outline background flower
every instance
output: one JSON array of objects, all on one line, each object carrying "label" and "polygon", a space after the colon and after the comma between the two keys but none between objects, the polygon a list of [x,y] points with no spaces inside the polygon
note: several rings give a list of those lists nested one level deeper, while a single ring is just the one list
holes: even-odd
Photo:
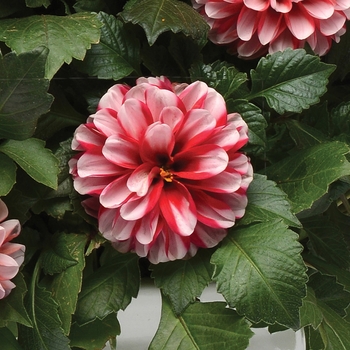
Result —
[{"label": "background flower", "polygon": [[[252,168],[248,159],[244,154],[237,152],[247,141],[247,126],[238,113],[228,114],[223,97],[204,83],[198,81],[191,84],[172,85],[166,77],[156,78],[138,78],[136,86],[132,88],[119,84],[113,86],[100,100],[97,113],[89,117],[87,123],[77,128],[72,145],[73,150],[81,151],[70,163],[76,190],[80,193],[98,197],[99,203],[98,217],[100,230],[106,239],[111,240],[116,249],[123,252],[131,250],[155,263],[192,256],[199,247],[213,247],[225,237],[228,228],[234,225],[236,219],[243,216],[247,204],[246,191],[252,177]],[[93,213],[91,199],[86,205],[88,212]]]},{"label": "background flower", "polygon": [[10,281],[18,273],[20,265],[21,265],[24,259],[25,245],[14,243],[10,243],[10,241],[19,235],[21,227],[19,221],[15,219],[3,221],[8,215],[8,209],[4,202],[0,198],[0,299],[6,297],[16,285]]},{"label": "background flower", "polygon": [[338,42],[341,35],[345,33],[345,21],[350,17],[350,2],[341,0],[285,0],[281,1],[269,0],[193,0],[194,7],[204,16],[211,28],[209,37],[214,43],[228,45],[230,53],[238,53],[239,57],[250,58],[258,57],[268,52],[271,53],[289,48],[303,48],[307,42],[316,54],[323,55],[327,53],[331,46],[332,40]]}]

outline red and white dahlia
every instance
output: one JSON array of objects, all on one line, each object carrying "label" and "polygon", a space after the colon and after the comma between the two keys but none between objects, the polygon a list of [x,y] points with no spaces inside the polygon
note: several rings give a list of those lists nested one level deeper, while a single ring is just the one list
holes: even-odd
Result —
[{"label": "red and white dahlia", "polygon": [[307,42],[315,53],[321,56],[327,53],[331,46],[332,40],[338,42],[341,35],[345,33],[345,21],[350,18],[350,0],[192,0],[194,7],[204,16],[211,28],[208,36],[213,43],[228,45],[229,51],[237,54],[243,58],[251,58],[258,57],[268,52],[271,53],[289,48],[302,48]]},{"label": "red and white dahlia", "polygon": [[16,285],[10,280],[17,275],[20,266],[24,260],[25,245],[14,243],[10,243],[11,240],[19,235],[21,227],[19,221],[15,219],[3,221],[8,215],[8,209],[4,202],[0,198],[0,299],[1,299],[7,296]]},{"label": "red and white dahlia", "polygon": [[200,80],[191,84],[172,84],[166,77],[154,78],[138,78],[136,86],[114,85],[100,100],[97,112],[89,117],[86,124],[80,125],[75,133],[71,148],[80,152],[70,162],[75,188],[79,193],[93,196],[84,203],[87,212],[92,213],[97,200],[99,229],[105,238],[111,241],[114,247],[121,252],[133,251],[155,263],[193,256],[199,247],[213,247],[225,237],[228,228],[234,225],[236,219],[243,216],[247,203],[246,190],[252,179],[252,168],[248,158],[238,151],[247,141],[247,126],[238,113],[227,114],[225,102],[222,96]]}]

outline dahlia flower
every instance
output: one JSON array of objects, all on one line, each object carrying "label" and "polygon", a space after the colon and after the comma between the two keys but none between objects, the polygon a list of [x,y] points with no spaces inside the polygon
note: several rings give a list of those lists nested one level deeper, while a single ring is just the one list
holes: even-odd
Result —
[{"label": "dahlia flower", "polygon": [[10,243],[11,240],[19,235],[21,227],[19,221],[15,219],[3,221],[8,215],[8,209],[4,202],[0,198],[0,299],[1,299],[7,296],[15,286],[11,279],[16,276],[24,259],[25,245],[14,243]]},{"label": "dahlia flower", "polygon": [[238,113],[227,114],[226,105],[222,96],[204,83],[198,81],[191,84],[171,84],[167,78],[139,78],[133,88],[119,84],[112,86],[101,99],[96,113],[90,116],[86,123],[77,128],[72,143],[72,148],[80,152],[69,162],[76,192],[92,196],[83,203],[88,213],[97,215],[100,233],[120,252],[134,251],[141,257],[147,256],[151,262],[156,263],[193,256],[199,247],[213,247],[224,238],[229,228],[244,214],[247,203],[246,190],[252,178],[252,168],[247,156],[237,151],[247,142],[247,126]]},{"label": "dahlia flower", "polygon": [[213,43],[228,45],[230,53],[236,53],[243,58],[252,58],[261,56],[268,52],[271,53],[289,48],[302,48],[307,42],[313,51],[320,56],[326,54],[330,49],[332,40],[338,42],[341,35],[345,33],[345,21],[350,18],[350,0],[192,0],[194,6],[204,17],[210,26],[209,38]]}]

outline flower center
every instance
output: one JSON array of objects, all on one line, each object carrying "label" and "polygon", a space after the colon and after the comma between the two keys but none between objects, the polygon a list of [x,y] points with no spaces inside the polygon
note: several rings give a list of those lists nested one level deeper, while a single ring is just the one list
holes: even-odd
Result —
[{"label": "flower center", "polygon": [[173,180],[173,175],[169,170],[162,168],[160,168],[160,176],[167,182],[172,182]]}]

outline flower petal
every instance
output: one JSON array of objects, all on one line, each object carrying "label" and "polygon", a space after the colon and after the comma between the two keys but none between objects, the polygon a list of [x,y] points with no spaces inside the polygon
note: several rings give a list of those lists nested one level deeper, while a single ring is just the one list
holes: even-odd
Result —
[{"label": "flower petal", "polygon": [[132,197],[134,196],[134,193],[130,191],[127,185],[127,181],[130,174],[126,174],[126,175],[119,177],[112,182],[104,188],[100,195],[100,203],[106,208],[116,208],[120,206]]},{"label": "flower petal", "polygon": [[286,23],[289,29],[296,38],[300,40],[306,39],[308,37],[314,32],[315,28],[315,21],[303,7],[299,6],[294,6],[289,13],[284,15]]},{"label": "flower petal", "polygon": [[199,222],[198,222],[194,232],[191,236],[191,242],[193,242],[196,246],[204,248],[210,248],[216,246],[222,239],[226,237],[227,233],[227,229],[221,228],[213,228],[205,225]]},{"label": "flower petal", "polygon": [[141,165],[136,169],[134,171],[130,176],[127,182],[127,185],[130,191],[135,192],[141,197],[146,195],[153,180],[160,172],[160,167],[153,167],[151,163],[146,163]]},{"label": "flower petal", "polygon": [[208,86],[203,82],[197,81],[189,85],[179,94],[179,98],[181,99],[184,104],[187,111],[194,109],[202,108],[204,102],[207,96],[208,92]]},{"label": "flower petal", "polygon": [[237,33],[240,39],[244,40],[245,41],[249,41],[252,37],[257,28],[258,22],[257,18],[258,20],[257,12],[246,7],[243,7],[238,18],[237,27]]},{"label": "flower petal", "polygon": [[107,139],[103,148],[102,153],[108,161],[117,165],[118,166],[129,169],[134,169],[140,165],[141,161],[139,153],[139,144],[133,139],[129,137],[122,134],[117,134],[111,136]]},{"label": "flower petal", "polygon": [[228,204],[211,196],[204,193],[204,191],[193,191],[192,194],[194,200],[196,204],[197,212],[197,217],[199,221],[206,225],[210,227],[219,228],[228,228],[234,225],[235,221],[235,214]]},{"label": "flower petal", "polygon": [[115,175],[123,174],[125,172],[125,168],[120,167],[108,161],[103,155],[86,152],[77,160],[77,174],[81,177],[99,177]]},{"label": "flower petal", "polygon": [[265,11],[269,6],[269,1],[267,0],[243,0],[245,6],[253,10],[258,11]]},{"label": "flower petal", "polygon": [[171,229],[177,234],[184,236],[188,236],[192,234],[197,221],[196,212],[196,208],[190,193],[188,191],[185,186],[175,181],[171,183],[167,184],[164,187],[160,197],[159,204],[164,219]]},{"label": "flower petal", "polygon": [[120,132],[120,126],[117,119],[117,112],[108,108],[104,108],[99,110],[95,113],[95,114],[91,116],[93,119],[93,123],[98,130],[104,135],[108,137],[118,132]]},{"label": "flower petal", "polygon": [[12,282],[8,280],[1,281],[0,279],[0,299],[2,299],[8,295],[9,295],[10,291],[16,287],[16,285]]},{"label": "flower petal", "polygon": [[9,242],[20,234],[21,228],[20,222],[16,219],[13,219],[2,222],[0,225],[6,232],[5,238],[4,242]]},{"label": "flower petal", "polygon": [[171,128],[166,124],[162,124],[158,122],[151,125],[147,130],[142,141],[140,149],[141,157],[144,162],[148,162],[160,166],[164,165],[170,160],[171,156],[175,143],[175,138]]},{"label": "flower petal", "polygon": [[144,245],[150,244],[152,242],[157,231],[159,219],[159,209],[157,206],[156,208],[143,217],[140,221],[140,224],[135,234],[135,238],[136,238],[138,242]]},{"label": "flower petal", "polygon": [[74,137],[72,141],[72,149],[78,151],[94,150],[94,149],[102,147],[106,138],[106,137],[95,130],[93,124],[84,124],[86,125],[81,125],[75,130]]},{"label": "flower petal", "polygon": [[0,281],[3,280],[9,280],[16,276],[19,270],[19,266],[15,259],[5,254],[0,253]]},{"label": "flower petal", "polygon": [[321,19],[325,19],[329,18],[333,15],[334,11],[334,5],[331,1],[325,0],[303,0],[301,4],[307,11],[309,14],[315,18]]},{"label": "flower petal", "polygon": [[119,110],[118,116],[118,120],[126,135],[136,140],[140,140],[149,125],[153,123],[152,116],[147,106],[142,102],[135,99],[131,98],[126,100]]},{"label": "flower petal", "polygon": [[173,174],[179,177],[183,178],[196,180],[209,178],[220,173],[225,170],[228,164],[228,155],[221,147],[209,144],[211,145],[205,145],[199,146],[175,155],[173,167]]},{"label": "flower petal", "polygon": [[158,87],[150,86],[145,92],[146,99],[146,103],[152,115],[154,121],[159,121],[162,110],[166,107],[176,107],[185,110],[182,102],[174,92],[167,90],[156,88]]},{"label": "flower petal", "polygon": [[345,15],[339,12],[335,12],[330,18],[324,20],[320,20],[320,31],[322,34],[327,36],[332,35],[336,33],[344,26],[346,19]]},{"label": "flower petal", "polygon": [[155,207],[158,202],[161,195],[162,190],[163,186],[163,182],[159,180],[156,184],[151,185],[146,195],[140,198],[134,199],[136,200],[126,202],[122,205],[120,210],[120,214],[123,219],[132,221],[141,219]]},{"label": "flower petal", "polygon": [[212,133],[216,125],[216,121],[213,117],[208,111],[200,109],[190,110],[186,116],[186,118],[181,128],[176,136],[176,151],[183,151],[188,149],[201,143],[209,137]]},{"label": "flower petal", "polygon": [[83,178],[79,177],[74,178],[74,183],[73,183],[75,190],[79,193],[83,195],[87,194],[92,195],[100,195],[104,188],[116,178],[114,176],[108,177],[110,176],[102,177],[89,177],[91,176]]},{"label": "flower petal", "polygon": [[106,94],[104,94],[100,100],[98,105],[98,109],[106,108],[110,108],[116,110],[117,112],[121,106],[123,102],[124,98],[125,95],[130,88],[128,86],[120,84],[116,84],[109,88]]},{"label": "flower petal", "polygon": [[229,171],[228,167],[226,170],[212,177],[206,179],[200,180],[186,180],[186,186],[191,188],[203,190],[211,192],[224,193],[231,193],[235,191],[241,187],[242,176],[235,171]]},{"label": "flower petal", "polygon": [[178,131],[182,125],[182,124],[184,120],[184,114],[179,108],[171,106],[173,107],[165,107],[162,111],[159,118],[161,123],[169,125],[174,135],[177,134]]}]

